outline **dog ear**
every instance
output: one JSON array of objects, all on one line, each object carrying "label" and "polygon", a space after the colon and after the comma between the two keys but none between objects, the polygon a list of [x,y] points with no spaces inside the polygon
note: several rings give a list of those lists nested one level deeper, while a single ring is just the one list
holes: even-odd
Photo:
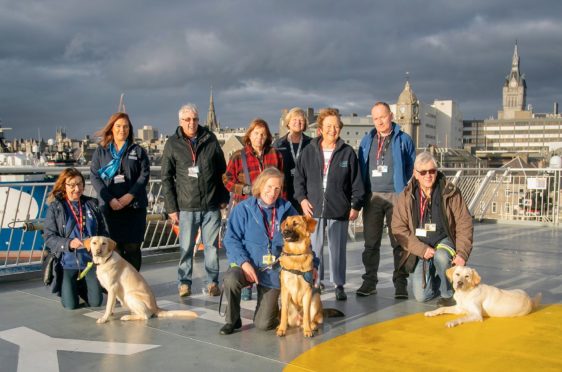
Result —
[{"label": "dog ear", "polygon": [[453,282],[453,276],[456,266],[453,266],[446,270],[446,276],[451,283]]},{"label": "dog ear", "polygon": [[88,239],[83,240],[83,242],[82,242],[84,246],[87,250],[89,253],[91,250],[91,238],[86,238]]},{"label": "dog ear", "polygon": [[108,246],[110,251],[111,251],[115,250],[117,243],[113,240],[111,238],[107,238],[108,242]]},{"label": "dog ear", "polygon": [[472,281],[475,286],[480,284],[481,280],[481,278],[480,276],[475,269],[471,269],[472,271]]},{"label": "dog ear", "polygon": [[309,216],[305,216],[305,220],[307,225],[307,231],[311,233],[313,233],[317,224],[317,221],[313,218]]},{"label": "dog ear", "polygon": [[282,222],[280,226],[280,231],[284,231],[285,229],[286,223],[286,219],[283,221]]}]

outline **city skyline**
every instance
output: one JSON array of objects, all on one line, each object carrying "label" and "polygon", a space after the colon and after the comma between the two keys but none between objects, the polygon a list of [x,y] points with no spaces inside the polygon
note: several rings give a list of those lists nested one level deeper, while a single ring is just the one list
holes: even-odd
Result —
[{"label": "city skyline", "polygon": [[67,128],[68,135],[77,139],[94,134],[117,109],[121,92],[125,94],[125,103],[136,130],[148,123],[167,136],[177,125],[177,111],[183,103],[194,102],[199,106],[201,121],[205,121],[212,84],[217,116],[222,126],[245,127],[256,115],[265,118],[275,132],[282,109],[296,106],[317,108],[334,105],[344,114],[368,115],[372,104],[379,99],[393,104],[402,90],[407,72],[413,89],[420,100],[427,103],[437,99],[451,99],[457,102],[465,119],[494,117],[501,108],[501,91],[504,78],[509,72],[514,44],[518,41],[521,67],[528,84],[527,102],[537,112],[551,112],[554,101],[562,103],[562,25],[559,21],[562,5],[555,1],[536,1],[531,7],[524,1],[453,3],[435,0],[413,3],[354,1],[341,3],[318,1],[294,2],[211,1],[206,3],[170,1],[164,4],[130,1],[71,2],[63,0],[46,3],[0,0],[0,31],[5,37],[0,46],[0,118],[2,126],[14,128],[6,134],[8,138],[36,138],[39,129],[43,138],[50,138],[58,127]]}]

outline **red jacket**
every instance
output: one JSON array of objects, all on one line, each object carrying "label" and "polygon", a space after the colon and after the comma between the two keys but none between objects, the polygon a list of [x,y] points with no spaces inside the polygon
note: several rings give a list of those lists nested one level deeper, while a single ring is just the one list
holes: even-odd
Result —
[{"label": "red jacket", "polygon": [[[242,190],[245,185],[251,185],[255,180],[264,169],[270,167],[276,167],[283,173],[283,162],[281,153],[275,149],[271,147],[266,148],[260,159],[257,157],[252,149],[251,145],[247,145],[242,149],[235,152],[230,159],[225,173],[223,177],[224,186],[233,194],[234,201],[237,202],[247,199],[248,195],[242,195]],[[248,170],[251,181],[246,180],[241,157],[241,151],[245,151],[246,155]],[[284,192],[282,197],[285,197]]]}]

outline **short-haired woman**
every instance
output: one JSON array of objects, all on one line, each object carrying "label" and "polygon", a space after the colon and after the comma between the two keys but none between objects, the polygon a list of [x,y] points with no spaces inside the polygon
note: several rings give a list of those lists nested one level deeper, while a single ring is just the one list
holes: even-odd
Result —
[{"label": "short-haired woman", "polygon": [[91,181],[96,191],[101,208],[107,221],[110,236],[117,244],[116,248],[120,255],[139,271],[141,266],[141,246],[144,238],[148,200],[146,189],[150,174],[150,165],[146,151],[134,141],[132,124],[128,115],[122,111],[112,115],[105,126],[97,133],[101,139],[99,145],[92,157],[91,170]]},{"label": "short-haired woman", "polygon": [[98,307],[102,302],[102,290],[95,273],[95,267],[91,266],[92,257],[88,251],[84,249],[83,240],[91,236],[108,235],[106,227],[96,199],[83,195],[85,184],[84,176],[76,168],[67,168],[58,177],[48,198],[49,206],[45,220],[43,231],[46,247],[57,257],[62,269],[62,278],[55,278],[53,292],[61,296],[62,305],[68,309],[76,309],[79,305],[79,296],[85,301],[87,306]]}]

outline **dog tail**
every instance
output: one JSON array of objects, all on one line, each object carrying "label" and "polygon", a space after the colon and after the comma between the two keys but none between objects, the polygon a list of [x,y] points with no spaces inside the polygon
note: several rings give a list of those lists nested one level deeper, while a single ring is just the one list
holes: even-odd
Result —
[{"label": "dog tail", "polygon": [[345,315],[344,313],[337,309],[331,308],[324,308],[323,311],[323,315],[325,318],[338,317],[344,317]]},{"label": "dog tail", "polygon": [[542,299],[542,293],[540,292],[532,298],[532,304],[533,310],[536,310],[538,307]]},{"label": "dog tail", "polygon": [[161,309],[159,308],[157,313],[155,315],[159,318],[170,318],[174,317],[187,318],[194,318],[198,317],[197,313],[187,310],[167,310]]}]

